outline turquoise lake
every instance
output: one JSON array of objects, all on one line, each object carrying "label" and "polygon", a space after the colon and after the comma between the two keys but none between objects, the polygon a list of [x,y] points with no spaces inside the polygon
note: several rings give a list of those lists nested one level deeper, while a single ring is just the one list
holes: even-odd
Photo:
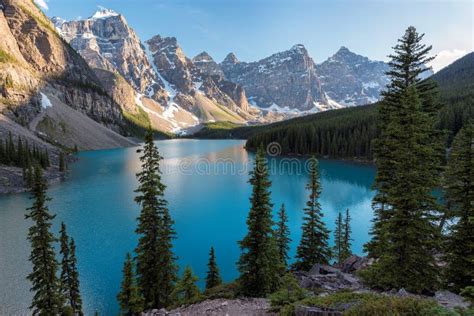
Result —
[{"label": "turquoise lake", "polygon": [[[245,150],[243,141],[233,140],[170,140],[156,142],[163,157],[162,165],[163,181],[167,185],[166,196],[177,234],[174,250],[181,268],[189,264],[199,277],[202,287],[210,247],[215,246],[218,265],[225,281],[230,281],[237,277],[236,263],[240,253],[237,243],[246,234],[246,224],[251,188],[248,182],[248,171],[252,168],[253,155]],[[50,211],[57,214],[54,223],[54,234],[58,232],[61,220],[66,223],[69,233],[76,241],[81,287],[86,316],[98,310],[101,315],[115,315],[119,312],[116,297],[121,281],[121,271],[126,252],[133,251],[137,238],[134,232],[139,208],[133,201],[137,184],[135,177],[140,165],[136,148],[83,152],[78,154],[79,160],[70,166],[71,170],[67,180],[50,187],[48,194],[52,199],[49,204]],[[24,219],[26,208],[30,206],[29,194],[0,196],[0,315],[23,315],[28,313],[28,307],[31,300],[30,285],[25,278],[31,269],[28,259],[30,248],[26,238],[29,221]],[[332,231],[338,212],[349,208],[353,219],[353,253],[361,254],[363,245],[369,238],[370,221],[372,217],[371,200],[374,193],[371,189],[376,169],[370,165],[323,159],[320,163],[322,191],[321,202],[326,224]],[[269,158],[271,173],[274,213],[284,202],[288,213],[292,240],[291,255],[295,252],[301,234],[300,229],[304,207],[308,194],[305,188],[307,176],[304,158]]]}]

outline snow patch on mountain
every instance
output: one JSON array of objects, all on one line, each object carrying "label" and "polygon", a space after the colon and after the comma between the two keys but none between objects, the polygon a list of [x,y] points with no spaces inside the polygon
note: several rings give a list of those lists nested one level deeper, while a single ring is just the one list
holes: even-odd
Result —
[{"label": "snow patch on mountain", "polygon": [[116,12],[110,9],[109,9],[99,6],[99,10],[93,14],[90,18],[91,19],[102,19],[117,16],[119,16],[119,13]]},{"label": "snow patch on mountain", "polygon": [[48,109],[46,108],[52,107],[52,104],[50,100],[44,93],[40,92],[41,98],[41,105],[43,109]]}]

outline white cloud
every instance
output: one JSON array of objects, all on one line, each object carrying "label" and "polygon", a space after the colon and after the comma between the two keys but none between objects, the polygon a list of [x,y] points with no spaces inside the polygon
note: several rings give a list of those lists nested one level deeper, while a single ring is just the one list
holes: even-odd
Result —
[{"label": "white cloud", "polygon": [[434,72],[436,72],[440,70],[446,66],[450,64],[461,57],[467,54],[467,50],[452,49],[454,50],[443,50],[438,53],[435,58],[429,65],[432,66]]},{"label": "white cloud", "polygon": [[47,1],[49,0],[34,0],[34,1],[38,6],[44,10],[48,10],[49,8],[47,4]]}]

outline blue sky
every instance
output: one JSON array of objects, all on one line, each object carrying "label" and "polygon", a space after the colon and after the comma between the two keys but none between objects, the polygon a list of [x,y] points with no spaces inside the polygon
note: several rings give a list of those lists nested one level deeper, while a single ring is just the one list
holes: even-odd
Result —
[{"label": "blue sky", "polygon": [[191,57],[204,50],[220,62],[231,50],[242,61],[254,61],[279,51],[285,50],[298,43],[304,44],[316,62],[321,62],[338,50],[343,45],[357,53],[379,60],[386,60],[391,48],[407,26],[414,25],[421,32],[426,33],[426,42],[432,44],[434,53],[441,53],[440,58],[449,60],[473,50],[473,36],[474,0],[378,0],[365,1],[345,0],[150,0],[35,0],[39,2],[46,2],[48,9],[44,12],[49,16],[60,16],[67,19],[85,18],[90,16],[101,6],[109,8],[123,14],[133,29],[137,32],[141,39],[145,40],[156,34],[167,36],[175,36],[187,55]]}]

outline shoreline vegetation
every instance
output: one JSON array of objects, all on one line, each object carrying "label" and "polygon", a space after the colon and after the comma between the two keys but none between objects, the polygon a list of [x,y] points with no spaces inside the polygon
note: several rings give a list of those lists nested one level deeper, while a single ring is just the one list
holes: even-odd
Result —
[{"label": "shoreline vegetation", "polygon": [[[446,138],[436,121],[443,106],[435,99],[437,88],[435,82],[419,80],[419,75],[425,71],[421,66],[430,61],[430,47],[422,43],[423,34],[418,34],[414,27],[409,27],[396,46],[390,62],[391,70],[388,74],[391,80],[382,102],[377,105],[378,117],[358,118],[340,129],[346,131],[337,136],[326,133],[332,126],[308,128],[306,132],[320,136],[306,139],[296,130],[289,129],[284,136],[276,129],[248,139],[247,147],[256,149],[255,163],[249,174],[249,184],[252,188],[245,236],[235,244],[242,254],[236,264],[240,275],[234,282],[223,284],[216,261],[220,254],[210,249],[205,291],[201,291],[196,285],[197,277],[190,266],[183,267],[181,276],[172,242],[178,237],[166,198],[166,186],[162,181],[160,166],[161,157],[153,139],[153,131],[149,128],[140,151],[141,170],[136,175],[138,182],[135,201],[141,209],[136,228],[137,246],[124,255],[123,278],[117,298],[123,315],[166,315],[166,309],[193,308],[215,299],[239,300],[256,303],[255,310],[284,315],[331,312],[337,315],[472,315],[474,295],[474,211],[472,207],[474,173],[473,156],[474,122],[464,122],[454,138],[446,164],[444,164]],[[373,239],[364,246],[368,258],[353,256],[351,250],[351,210],[342,210],[330,230],[322,220],[324,212],[319,202],[321,190],[317,160],[313,155],[306,189],[307,197],[301,228],[302,234],[293,264],[289,264],[288,250],[289,236],[285,206],[277,206],[281,210],[274,219],[269,172],[265,156],[273,153],[265,145],[277,141],[281,153],[296,152],[301,154],[374,158],[378,170],[374,186],[377,192],[371,204],[375,215],[370,233]],[[8,162],[34,172],[28,182],[32,189],[32,205],[27,216],[32,222],[27,238],[30,242],[32,271],[27,277],[32,286],[33,297],[30,308],[34,314],[84,315],[77,262],[74,239],[67,234],[66,225],[62,224],[59,238],[50,230],[55,216],[48,208],[47,184],[42,169],[50,166],[43,154],[32,154],[40,163],[29,164],[19,160],[24,147],[8,142]],[[64,154],[59,153],[56,166],[61,173],[67,170]],[[438,187],[444,188],[445,201],[437,201],[431,192]],[[348,109],[345,114],[364,110]],[[329,241],[332,233],[335,241],[333,246]],[[320,115],[331,117],[336,111]],[[302,121],[312,118],[297,118]]]}]

